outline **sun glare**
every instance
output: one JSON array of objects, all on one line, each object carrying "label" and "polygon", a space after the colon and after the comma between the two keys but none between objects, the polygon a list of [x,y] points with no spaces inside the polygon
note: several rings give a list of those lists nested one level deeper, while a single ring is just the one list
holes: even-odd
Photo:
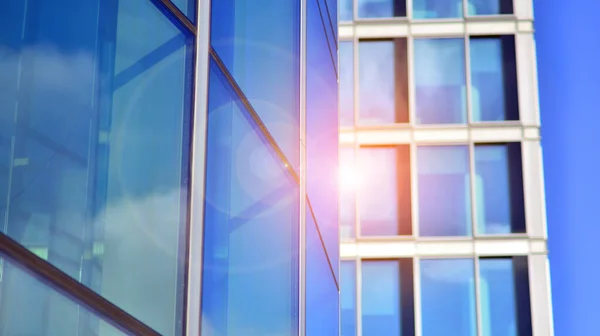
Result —
[{"label": "sun glare", "polygon": [[359,171],[356,166],[352,165],[341,165],[339,168],[339,178],[340,188],[348,190],[354,190],[358,188],[361,182],[361,175]]}]

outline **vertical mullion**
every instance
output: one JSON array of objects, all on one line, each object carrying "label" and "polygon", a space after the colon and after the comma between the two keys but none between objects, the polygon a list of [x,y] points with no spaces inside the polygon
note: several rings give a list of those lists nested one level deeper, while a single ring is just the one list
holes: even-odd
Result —
[{"label": "vertical mullion", "polygon": [[480,293],[481,295],[480,284],[480,268],[479,257],[476,255],[474,255],[474,278],[475,288],[476,310],[476,317],[477,335],[483,336],[482,331],[482,321],[481,304],[481,300]]},{"label": "vertical mullion", "polygon": [[476,184],[476,178],[475,155],[475,145],[471,138],[469,141],[469,169],[470,195],[471,203],[470,201],[471,213],[471,217],[472,235],[473,239],[478,236],[478,232],[477,209]]},{"label": "vertical mullion", "polygon": [[472,94],[472,90],[471,66],[470,43],[470,38],[468,34],[469,33],[465,33],[464,38],[464,45],[465,73],[466,96],[467,116],[467,124],[470,125],[473,123],[472,110],[472,100],[471,98]]},{"label": "vertical mullion", "polygon": [[362,259],[357,255],[356,264],[356,322],[356,328],[357,336],[363,336],[362,329]]},{"label": "vertical mullion", "polygon": [[[354,141],[353,145],[354,151],[354,167],[357,173],[361,175],[359,181],[363,181],[356,186],[354,194],[355,202],[355,238],[357,239],[361,237],[360,214],[360,199],[359,195],[361,187],[364,182],[364,173],[361,168],[362,163],[360,159],[360,145],[357,139],[356,128],[359,122],[359,107],[360,101],[359,94],[359,40],[357,36],[353,36],[353,41],[353,84],[354,114],[353,137]],[[355,5],[357,0],[354,0]]]},{"label": "vertical mullion", "polygon": [[299,222],[298,231],[299,249],[298,253],[299,259],[298,265],[299,269],[298,276],[299,285],[298,296],[298,332],[299,336],[304,336],[306,332],[306,231],[307,196],[306,187],[306,159],[307,155],[306,148],[306,134],[307,130],[306,123],[306,113],[307,81],[306,77],[307,65],[307,0],[300,0],[300,63],[299,68],[300,74],[299,78],[300,82],[299,120],[300,146],[299,150],[300,158],[299,181]]},{"label": "vertical mullion", "polygon": [[422,336],[422,312],[421,308],[422,304],[421,299],[421,287],[420,262],[420,258],[416,255],[413,260],[413,273],[414,281],[413,279],[414,305],[415,331],[414,336]]},{"label": "vertical mullion", "polygon": [[352,63],[353,69],[353,98],[354,102],[353,119],[354,121],[353,130],[356,130],[356,127],[359,123],[360,107],[359,88],[359,48],[360,42],[356,34],[353,38],[353,65]]},{"label": "vertical mullion", "polygon": [[417,123],[416,112],[416,99],[415,101],[416,93],[416,86],[414,70],[414,39],[412,36],[408,36],[406,41],[407,45],[407,66],[408,74],[407,72],[408,80],[408,124],[414,127]]}]

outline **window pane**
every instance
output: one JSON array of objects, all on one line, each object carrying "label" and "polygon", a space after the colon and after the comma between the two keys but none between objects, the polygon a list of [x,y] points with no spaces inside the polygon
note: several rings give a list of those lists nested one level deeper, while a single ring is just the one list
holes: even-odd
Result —
[{"label": "window pane", "polygon": [[471,96],[472,120],[476,122],[481,121],[519,120],[518,107],[515,50],[514,37],[509,36],[501,37],[470,37],[471,79],[472,83]]},{"label": "window pane", "polygon": [[360,182],[359,170],[355,162],[355,150],[351,147],[340,147],[339,168],[340,185],[339,190],[340,195],[339,199],[340,229],[340,238],[355,238],[356,213],[356,192]]},{"label": "window pane", "polygon": [[[307,207],[306,220],[306,286],[306,336],[324,336],[339,335],[340,327],[339,320],[340,308],[339,304],[340,296],[332,270],[332,266],[329,261],[318,233],[316,225],[309,209]],[[332,262],[338,262],[337,259]]]},{"label": "window pane", "polygon": [[513,263],[512,258],[482,258],[480,261],[480,287],[482,326],[482,334],[485,336],[505,336],[518,335],[516,305],[515,299],[516,295],[513,273]]},{"label": "window pane", "polygon": [[339,94],[340,100],[339,104],[340,124],[342,126],[354,126],[354,71],[353,42],[339,42]]},{"label": "window pane", "polygon": [[361,147],[359,154],[361,178],[360,203],[360,219],[361,235],[368,236],[411,235],[412,231],[410,204],[410,150],[408,145],[389,147]]},{"label": "window pane", "polygon": [[220,70],[212,63],[209,82],[209,100],[204,237],[202,320],[203,335],[292,335],[297,332],[298,292],[297,258],[298,254],[298,187],[264,138],[229,86]]},{"label": "window pane", "polygon": [[416,19],[436,19],[455,18],[459,18],[463,16],[463,5],[462,0],[413,0],[413,17]]},{"label": "window pane", "polygon": [[477,336],[475,288],[474,281],[474,265],[472,259],[426,259],[420,261],[421,271],[421,301],[423,336],[447,336],[450,329],[453,336]]},{"label": "window pane", "polygon": [[398,17],[406,17],[406,8],[405,1],[391,0],[358,0],[358,18],[375,18]]},{"label": "window pane", "polygon": [[299,95],[300,81],[299,77],[300,17],[300,1],[262,0],[259,7],[249,0],[222,0],[211,2],[211,41],[211,45],[216,51],[264,123],[294,167],[298,169],[299,159]]},{"label": "window pane", "polygon": [[401,330],[400,303],[400,266],[398,261],[390,260],[392,261],[362,261],[362,336],[369,336],[394,335],[399,335]]},{"label": "window pane", "polygon": [[339,21],[352,21],[353,19],[353,0],[339,0]]},{"label": "window pane", "polygon": [[110,335],[114,336],[126,334],[107,322],[97,315],[50,286],[31,275],[17,264],[0,257],[0,311],[0,335],[55,335],[76,336],[99,335]]},{"label": "window pane", "polygon": [[415,55],[416,116],[418,124],[433,124],[466,123],[467,119],[465,63],[464,38],[450,38],[446,39],[414,39]]},{"label": "window pane", "polygon": [[338,104],[338,85],[335,66],[332,62],[328,43],[322,26],[321,15],[317,6],[317,0],[309,0],[307,4],[307,36],[306,111],[306,191],[328,254],[332,261],[333,269],[337,278],[339,271],[339,255],[338,182],[338,148],[339,138],[338,131],[339,127]]},{"label": "window pane", "polygon": [[494,234],[525,233],[524,204],[520,143],[512,143],[510,144],[497,144],[483,145],[479,144],[475,146],[475,168],[476,174],[475,179],[477,226],[477,233],[482,234]]},{"label": "window pane", "polygon": [[421,236],[467,236],[472,234],[471,219],[471,206],[469,164],[469,151],[468,146],[420,146],[417,150],[417,156],[419,207],[419,230]]},{"label": "window pane", "polygon": [[392,40],[359,41],[359,95],[360,101],[359,120],[360,124],[377,124],[404,123],[408,122],[408,99],[407,54],[406,39],[401,38]]},{"label": "window pane", "polygon": [[513,13],[513,0],[468,0],[468,15],[488,15],[509,14]]},{"label": "window pane", "polygon": [[356,263],[353,261],[340,261],[340,293],[341,315],[341,336],[356,336]]},{"label": "window pane", "polygon": [[186,199],[189,140],[193,38],[184,34],[149,1],[61,1],[1,2],[0,7],[0,52],[3,56],[0,72],[3,78],[0,91],[0,134],[5,139],[0,146],[0,160],[5,169],[0,186],[2,228],[9,236],[31,249],[43,248],[48,261],[164,335],[175,335],[182,319],[185,266]]}]

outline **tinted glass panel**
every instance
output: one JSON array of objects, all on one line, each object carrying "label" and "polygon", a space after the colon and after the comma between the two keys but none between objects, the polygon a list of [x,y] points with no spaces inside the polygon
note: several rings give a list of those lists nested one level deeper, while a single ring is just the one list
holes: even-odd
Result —
[{"label": "tinted glass panel", "polygon": [[317,230],[315,222],[309,209],[307,209],[306,220],[306,237],[307,241],[306,254],[306,336],[322,336],[339,335],[339,304],[340,296],[333,272]]},{"label": "tinted glass panel", "polygon": [[406,16],[406,5],[405,0],[358,0],[358,18],[375,18],[398,17],[402,17]]},{"label": "tinted glass panel", "polygon": [[458,18],[463,17],[463,5],[462,0],[413,0],[413,17],[416,19],[435,19]]},{"label": "tinted glass panel", "polygon": [[127,335],[95,314],[47,284],[39,280],[26,271],[20,268],[18,264],[0,257],[0,335],[57,335],[72,336],[105,335]]},{"label": "tinted glass panel", "polygon": [[471,106],[472,120],[476,122],[481,121],[491,121],[518,120],[517,84],[514,37],[508,36],[501,37],[470,37],[470,46],[471,80],[472,85],[471,94]]},{"label": "tinted glass panel", "polygon": [[472,231],[471,216],[471,206],[469,164],[469,150],[467,146],[422,146],[417,149],[418,186],[419,202],[419,230],[421,236],[462,236],[471,235]]},{"label": "tinted glass panel", "polygon": [[221,0],[211,2],[211,16],[216,19],[211,20],[211,44],[225,64],[242,90],[294,167],[298,168],[299,158],[299,75],[300,1],[262,0],[259,7],[253,0]]},{"label": "tinted glass panel", "polygon": [[356,193],[360,183],[360,179],[359,170],[355,162],[355,150],[351,147],[340,147],[339,168],[339,177],[340,183],[339,188],[340,198],[339,196],[340,234],[340,238],[355,238],[356,210]]},{"label": "tinted glass panel", "polygon": [[340,293],[341,315],[341,336],[356,336],[356,263],[353,261],[340,261]]},{"label": "tinted glass panel", "polygon": [[482,325],[482,335],[487,336],[507,336],[518,335],[516,303],[515,301],[516,295],[514,276],[513,262],[511,258],[483,258],[479,260],[480,266],[480,297]]},{"label": "tinted glass panel", "polygon": [[216,66],[211,64],[209,91],[209,101],[204,239],[202,329],[203,335],[292,335],[297,332],[298,294],[297,258],[298,254],[298,187],[264,138],[241,104]]},{"label": "tinted glass panel", "polygon": [[396,260],[391,260],[387,261],[362,261],[362,336],[369,336],[394,335],[399,335],[401,330],[400,299],[400,263]]},{"label": "tinted glass panel", "polygon": [[423,336],[447,336],[450,329],[453,336],[477,336],[475,291],[474,280],[474,265],[472,259],[426,259],[420,261],[421,271],[421,302]]},{"label": "tinted glass panel", "polygon": [[414,43],[415,53],[415,78],[416,100],[416,111],[417,123],[424,124],[466,123],[467,118],[464,39],[454,38],[456,39],[415,39]]},{"label": "tinted glass panel", "polygon": [[339,45],[339,94],[340,126],[354,126],[354,71],[353,42],[340,42]]},{"label": "tinted glass panel", "polygon": [[182,317],[185,267],[184,248],[188,154],[192,38],[185,35],[149,1],[61,1],[1,2],[0,9],[1,88],[0,93],[0,132],[3,140],[0,145],[0,192],[4,232],[27,247],[44,249],[48,261],[165,335],[175,334]]},{"label": "tinted glass panel", "polygon": [[488,15],[509,14],[513,13],[513,0],[468,0],[468,15]]},{"label": "tinted glass panel", "polygon": [[339,0],[339,21],[352,21],[353,19],[353,0]]},{"label": "tinted glass panel", "polygon": [[177,6],[180,11],[184,13],[191,22],[195,23],[196,19],[196,0],[171,0],[171,2]]},{"label": "tinted glass panel", "polygon": [[525,232],[523,189],[520,150],[520,143],[505,144],[475,145],[475,187],[477,223],[477,233],[482,234],[507,234],[513,232]]},{"label": "tinted glass panel", "polygon": [[359,120],[360,124],[372,124],[403,123],[408,122],[408,108],[407,45],[406,39],[400,38],[392,40],[364,40],[359,43],[359,94],[360,101]]},{"label": "tinted glass panel", "polygon": [[382,147],[362,147],[359,154],[361,178],[360,203],[360,218],[361,236],[409,235],[412,233],[411,227],[410,196],[410,161],[409,146]]}]

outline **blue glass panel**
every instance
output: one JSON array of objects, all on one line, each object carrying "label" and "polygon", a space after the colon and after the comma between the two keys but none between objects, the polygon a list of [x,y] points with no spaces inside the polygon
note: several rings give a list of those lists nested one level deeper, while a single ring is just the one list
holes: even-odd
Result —
[{"label": "blue glass panel", "polygon": [[340,307],[339,305],[340,295],[333,272],[317,230],[316,224],[309,209],[307,209],[306,218],[306,326],[306,336],[322,336],[339,335],[340,321]]},{"label": "blue glass panel", "polygon": [[353,0],[339,0],[339,21],[352,21],[353,19]]},{"label": "blue glass panel", "polygon": [[506,145],[479,145],[475,147],[475,169],[476,173],[475,180],[476,199],[475,199],[477,219],[477,232],[481,234],[506,234],[511,232],[511,215],[508,149]]},{"label": "blue glass panel", "polygon": [[464,39],[460,38],[450,38],[448,39],[415,39],[414,43],[415,53],[415,79],[416,101],[416,113],[417,123],[426,124],[467,123],[466,85]]},{"label": "blue glass panel", "polygon": [[500,37],[474,37],[469,40],[470,45],[471,93],[472,120],[476,122],[481,121],[491,121],[518,120],[518,111],[516,69],[514,37],[508,36]]},{"label": "blue glass panel", "polygon": [[358,169],[355,160],[355,151],[353,147],[341,147],[339,155],[339,208],[340,238],[355,238],[356,216],[356,194],[359,183]]},{"label": "blue glass panel", "polygon": [[341,327],[341,336],[356,336],[356,262],[352,261],[340,261],[340,283]]},{"label": "blue glass panel", "polygon": [[[169,0],[184,14],[185,14],[188,19],[193,23],[195,23],[197,14],[196,11],[196,4],[197,0]],[[159,2],[159,0],[149,0],[152,1]]]},{"label": "blue glass panel", "polygon": [[513,336],[518,335],[517,315],[515,298],[517,297],[515,288],[514,277],[514,270],[512,258],[483,258],[479,260],[480,266],[480,296],[482,332],[482,336]]},{"label": "blue glass panel", "polygon": [[472,234],[470,182],[469,165],[469,150],[467,146],[420,146],[417,150],[417,162],[419,206],[419,231],[421,236],[466,236]]},{"label": "blue glass panel", "polygon": [[[16,263],[0,257],[0,312],[0,334],[5,335],[59,335],[76,336],[99,335],[127,335],[116,327],[90,311],[84,306],[79,304],[49,285],[39,280],[23,269]],[[88,322],[84,326],[80,325],[82,321]]]},{"label": "blue glass panel", "polygon": [[509,14],[513,13],[513,0],[468,0],[468,15],[474,16],[477,15],[490,15]]},{"label": "blue glass panel", "polygon": [[413,0],[413,18],[418,19],[437,19],[458,18],[463,17],[463,4],[462,0]]},{"label": "blue glass panel", "polygon": [[474,265],[472,259],[426,259],[420,261],[421,271],[421,292],[422,336],[447,336],[450,330],[453,336],[477,336],[475,288],[474,283]]},{"label": "blue glass panel", "polygon": [[404,0],[358,0],[358,18],[381,18],[398,17],[402,17],[406,16],[406,4]]},{"label": "blue glass panel", "polygon": [[338,88],[336,73],[331,57],[316,0],[307,1],[307,75],[306,124],[306,148],[307,158],[306,185],[307,191],[318,226],[322,234],[328,255],[334,267],[334,274],[338,275],[339,245],[338,197],[338,129],[339,125],[338,116]]},{"label": "blue glass panel", "polygon": [[394,123],[396,120],[395,101],[395,80],[393,68],[395,68],[394,47],[393,40],[387,41],[363,41],[359,42],[359,96],[360,100],[359,121],[362,124],[379,124]]},{"label": "blue glass panel", "polygon": [[361,188],[359,193],[360,201],[360,229],[363,236],[411,235],[410,189],[409,146],[391,146],[389,147],[364,147],[360,149],[359,155],[361,179]]},{"label": "blue glass panel", "polygon": [[400,263],[396,260],[384,261],[362,261],[362,295],[362,336],[400,335],[401,326],[400,303]]},{"label": "blue glass panel", "polygon": [[0,116],[2,181],[0,187],[3,218],[2,230],[28,248],[44,248],[49,262],[110,300],[164,335],[176,334],[182,319],[185,265],[185,232],[188,166],[193,38],[184,34],[149,1],[87,1],[62,0],[50,2],[4,2],[0,5],[2,72],[9,74],[2,80]]},{"label": "blue glass panel", "polygon": [[340,126],[354,126],[354,72],[353,41],[339,42],[339,104]]},{"label": "blue glass panel", "polygon": [[216,65],[211,63],[209,94],[204,237],[203,286],[202,309],[203,313],[202,326],[203,335],[297,335],[298,259],[298,186],[262,135]]},{"label": "blue glass panel", "polygon": [[283,1],[279,0],[263,0],[258,6],[254,0],[222,0],[211,2],[211,44],[250,102],[293,166],[297,169],[299,162],[299,94],[300,90],[299,67],[300,33],[300,0]]}]

